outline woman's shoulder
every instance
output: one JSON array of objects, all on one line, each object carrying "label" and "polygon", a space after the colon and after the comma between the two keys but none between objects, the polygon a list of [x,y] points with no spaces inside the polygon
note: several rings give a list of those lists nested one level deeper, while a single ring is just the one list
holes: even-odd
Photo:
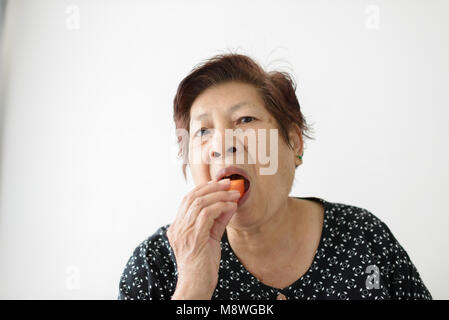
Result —
[{"label": "woman's shoulder", "polygon": [[338,243],[342,246],[350,246],[355,247],[363,246],[370,249],[379,254],[383,255],[387,254],[386,250],[391,252],[399,250],[399,243],[386,223],[370,210],[364,207],[342,202],[323,201],[326,210],[325,215],[325,227],[328,238],[332,238],[334,243]]},{"label": "woman's shoulder", "polygon": [[353,263],[360,265],[373,267],[381,283],[385,284],[391,297],[397,299],[433,299],[422,280],[418,271],[406,251],[393,234],[389,227],[374,213],[363,207],[340,202],[333,202],[320,199],[326,209],[325,213],[325,232],[323,236],[323,248],[333,255],[338,256],[339,254],[352,259]]},{"label": "woman's shoulder", "polygon": [[328,210],[328,223],[329,231],[328,235],[333,236],[334,243],[336,247],[345,248],[346,253],[353,255],[358,256],[362,262],[378,268],[381,281],[387,283],[391,297],[397,299],[433,299],[427,288],[424,284],[418,271],[407,252],[394,235],[387,224],[369,210],[361,207],[344,203],[327,202]]},{"label": "woman's shoulder", "polygon": [[172,271],[176,265],[176,260],[172,249],[169,243],[166,233],[169,225],[165,225],[160,227],[153,233],[138,244],[134,249],[126,265],[126,268],[130,269],[133,274],[137,271],[145,274],[151,271],[157,273],[157,270]]},{"label": "woman's shoulder", "polygon": [[133,256],[138,256],[147,260],[150,262],[160,260],[160,259],[169,261],[166,258],[172,255],[172,250],[167,237],[167,231],[170,225],[171,224],[167,224],[159,227],[151,234],[138,244],[133,253]]},{"label": "woman's shoulder", "polygon": [[119,292],[118,299],[165,299],[171,296],[173,292],[176,278],[176,261],[172,250],[169,244],[166,234],[169,225],[165,225],[160,227],[153,233],[137,245],[127,262],[120,279]]},{"label": "woman's shoulder", "polygon": [[327,207],[325,235],[324,243],[331,247],[348,252],[352,256],[358,256],[364,261],[372,263],[378,263],[386,267],[387,271],[392,264],[397,264],[400,259],[405,264],[411,264],[409,256],[385,222],[380,219],[376,214],[363,207],[340,202],[326,202]]},{"label": "woman's shoulder", "polygon": [[167,233],[168,227],[169,229],[170,224],[166,224],[157,228],[156,231],[149,235],[142,243],[143,243],[151,247],[159,247],[163,244],[169,243],[168,242]]},{"label": "woman's shoulder", "polygon": [[385,222],[378,217],[375,213],[363,207],[342,202],[334,202],[322,200],[324,204],[326,212],[325,213],[325,218],[330,227],[338,230],[351,231],[360,231],[367,234],[382,230],[391,232]]}]

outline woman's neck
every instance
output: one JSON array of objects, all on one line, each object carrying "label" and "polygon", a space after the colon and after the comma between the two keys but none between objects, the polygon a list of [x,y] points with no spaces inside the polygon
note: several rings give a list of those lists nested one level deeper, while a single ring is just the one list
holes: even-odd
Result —
[{"label": "woman's neck", "polygon": [[270,259],[277,256],[287,256],[298,248],[298,239],[300,239],[301,211],[301,200],[290,198],[283,203],[285,204],[274,212],[270,213],[265,210],[265,216],[261,219],[259,223],[243,228],[228,225],[227,230],[228,240],[232,247],[234,252],[239,256],[243,256],[249,259],[263,259],[263,257]]}]

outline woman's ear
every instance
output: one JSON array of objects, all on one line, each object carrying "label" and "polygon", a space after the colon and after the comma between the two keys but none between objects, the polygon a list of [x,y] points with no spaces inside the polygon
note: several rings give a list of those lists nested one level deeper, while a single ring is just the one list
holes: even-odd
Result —
[{"label": "woman's ear", "polygon": [[293,154],[295,166],[295,168],[302,164],[302,159],[298,158],[298,156],[302,156],[303,154],[303,143],[302,132],[297,124],[292,124],[289,134],[290,142],[293,148]]},{"label": "woman's ear", "polygon": [[298,155],[302,155],[303,153],[303,139],[301,130],[297,124],[293,123],[291,126],[289,133],[290,142],[293,148],[294,154],[295,152],[295,157]]}]

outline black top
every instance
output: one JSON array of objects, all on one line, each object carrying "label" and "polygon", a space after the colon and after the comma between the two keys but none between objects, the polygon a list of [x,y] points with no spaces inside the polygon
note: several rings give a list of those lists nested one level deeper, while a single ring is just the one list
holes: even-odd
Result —
[{"label": "black top", "polygon": [[[229,243],[226,230],[221,241],[222,254],[220,263],[218,284],[211,299],[275,299],[281,292],[288,299],[432,299],[431,294],[423,283],[417,270],[404,249],[395,238],[385,223],[365,209],[345,204],[328,202],[320,198],[313,197],[297,198],[318,201],[324,205],[324,222],[320,242],[313,261],[307,272],[289,286],[282,289],[273,288],[261,282],[242,265]],[[128,262],[120,279],[118,299],[170,299],[176,287],[177,275],[176,261],[166,234],[169,224],[159,228],[156,232],[141,243],[134,251]]]}]

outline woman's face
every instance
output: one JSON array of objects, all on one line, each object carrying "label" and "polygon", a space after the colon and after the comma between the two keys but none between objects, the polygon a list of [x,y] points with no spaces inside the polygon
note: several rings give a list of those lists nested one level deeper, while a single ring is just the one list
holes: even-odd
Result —
[{"label": "woman's face", "polygon": [[[215,179],[217,174],[220,169],[233,166],[244,170],[250,181],[250,188],[246,201],[239,205],[237,212],[231,220],[231,224],[250,225],[269,218],[273,214],[282,206],[286,204],[294,177],[295,165],[301,164],[295,155],[302,154],[302,137],[298,126],[294,125],[289,134],[294,150],[290,149],[278,133],[278,127],[276,121],[269,113],[264,106],[264,102],[254,86],[238,82],[227,82],[207,89],[194,100],[190,113],[189,152],[189,164],[193,179],[196,185]],[[252,131],[254,139],[247,137]],[[238,131],[228,131],[226,136],[225,128]],[[265,137],[259,133],[265,130]],[[234,136],[228,134],[234,132]],[[263,156],[258,155],[261,151]]]}]

